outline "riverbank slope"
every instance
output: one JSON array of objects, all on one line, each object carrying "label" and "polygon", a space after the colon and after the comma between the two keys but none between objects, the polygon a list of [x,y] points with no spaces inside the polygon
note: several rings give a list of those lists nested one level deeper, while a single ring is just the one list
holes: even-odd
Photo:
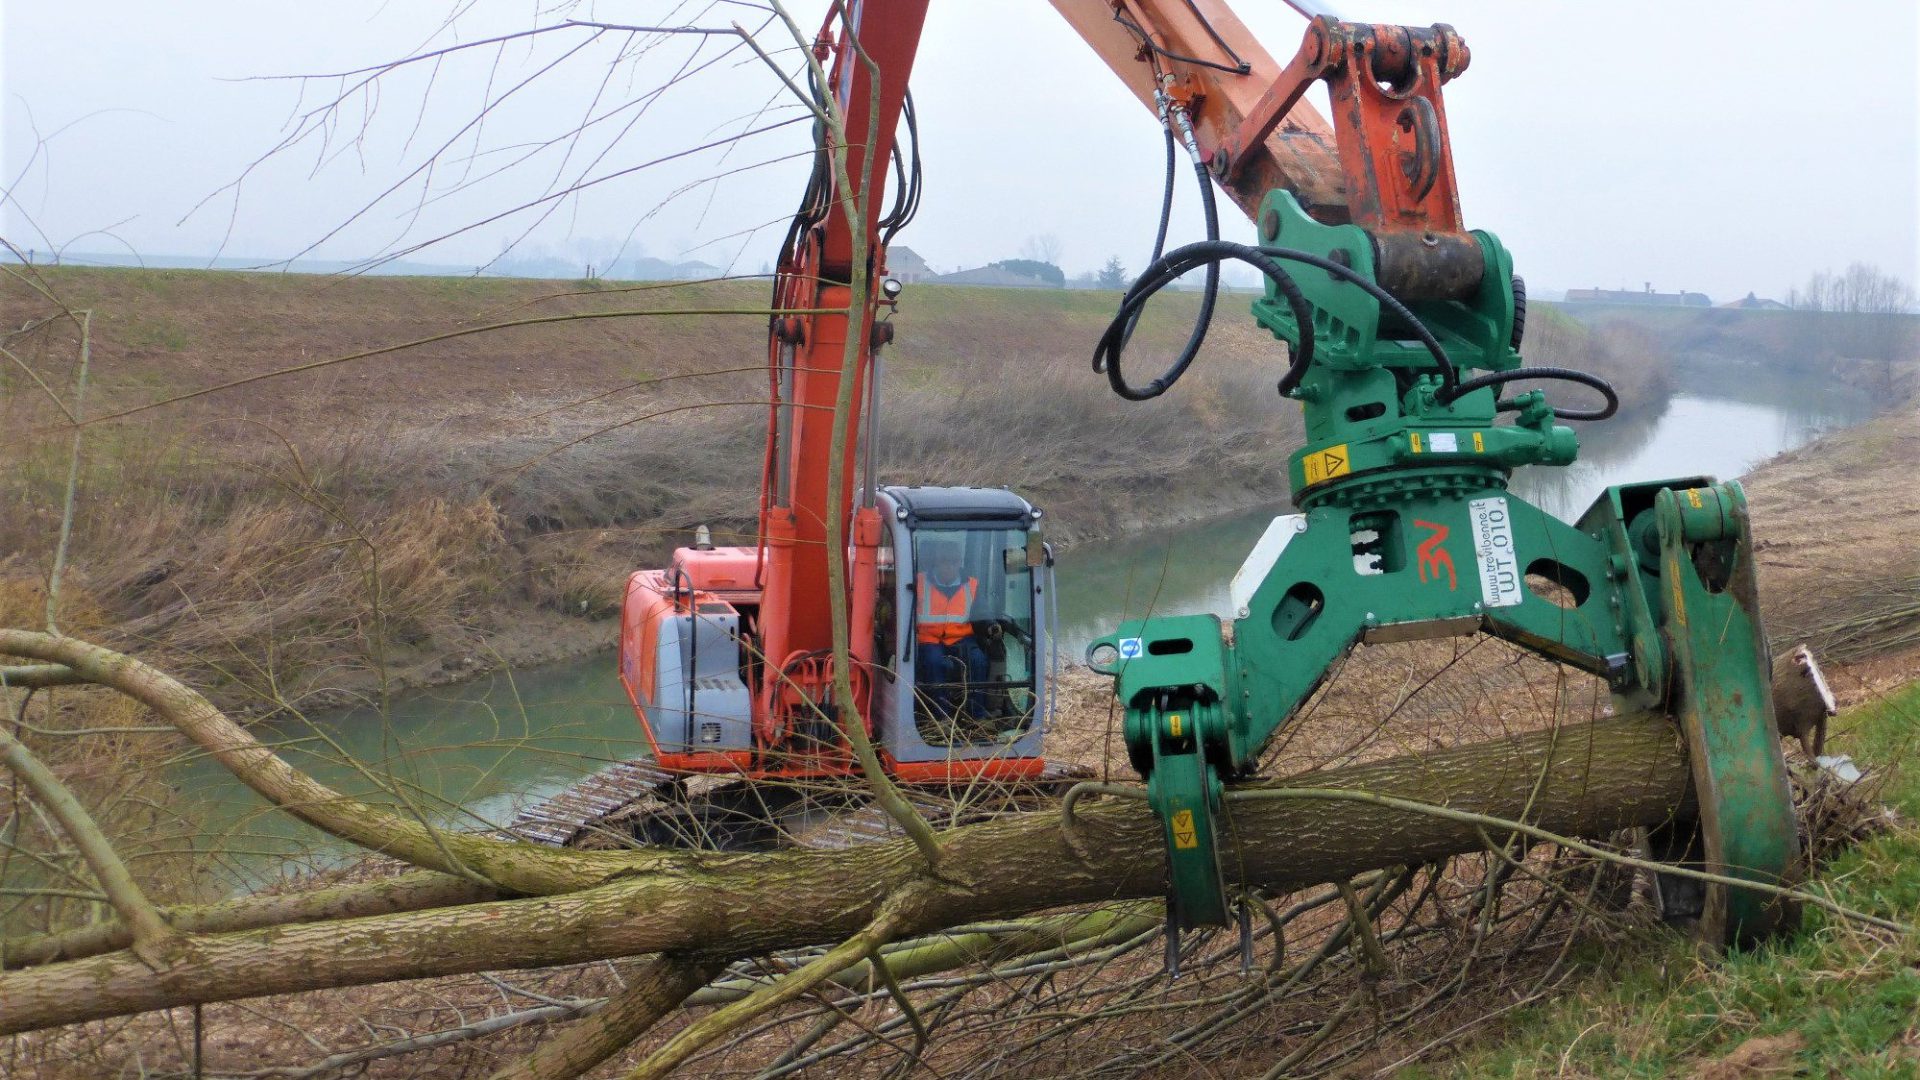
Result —
[{"label": "riverbank slope", "polygon": [[[82,441],[62,602],[68,621],[181,670],[228,705],[320,702],[461,678],[486,668],[552,660],[609,644],[620,583],[631,568],[659,564],[702,523],[722,541],[751,539],[766,415],[764,281],[632,284],[50,268],[0,289],[18,363],[0,370],[0,483],[18,512],[0,524],[0,606],[31,617],[61,534],[73,445],[69,413],[90,418]],[[1203,358],[1174,392],[1150,403],[1123,403],[1085,365],[1117,298],[1101,292],[924,287],[905,293],[883,387],[882,476],[890,482],[1008,485],[1047,509],[1050,537],[1062,544],[1283,499],[1285,455],[1299,444],[1298,409],[1272,392],[1285,351],[1245,315],[1248,292],[1222,298]],[[1663,398],[1660,363],[1608,332],[1586,330],[1543,309],[1530,331],[1530,360],[1595,370],[1617,383],[1630,406]],[[1174,292],[1146,314],[1129,349],[1134,371],[1151,370],[1186,339],[1198,296]],[[82,320],[58,315],[85,311],[86,392],[79,394]]]}]

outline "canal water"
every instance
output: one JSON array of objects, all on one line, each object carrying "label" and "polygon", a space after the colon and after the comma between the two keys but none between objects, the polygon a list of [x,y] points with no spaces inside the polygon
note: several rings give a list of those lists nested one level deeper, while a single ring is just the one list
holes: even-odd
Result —
[{"label": "canal water", "polygon": [[[457,826],[506,822],[520,803],[548,795],[609,762],[645,753],[609,653],[579,661],[480,679],[397,698],[389,712],[354,708],[255,730],[297,765],[342,791],[401,807],[428,820]],[[1872,399],[1825,382],[1765,378],[1746,368],[1680,367],[1677,391],[1662,408],[1619,421],[1580,425],[1581,459],[1569,469],[1525,469],[1514,478],[1513,489],[1546,510],[1571,520],[1608,484],[1689,475],[1737,476],[1772,455],[1872,415]],[[1227,613],[1227,582],[1273,516],[1291,509],[1276,505],[1203,521],[1183,522],[1112,541],[1082,545],[1060,556],[1057,573],[1063,657],[1076,658],[1087,641],[1127,618],[1148,614]],[[228,870],[238,883],[331,861],[340,850],[316,832],[275,813],[210,760],[193,758],[170,767],[175,785],[202,799],[208,848],[230,852]]]}]

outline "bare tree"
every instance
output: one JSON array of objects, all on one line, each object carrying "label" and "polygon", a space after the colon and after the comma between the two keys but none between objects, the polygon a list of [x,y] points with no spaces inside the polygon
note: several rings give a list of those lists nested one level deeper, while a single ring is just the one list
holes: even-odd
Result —
[{"label": "bare tree", "polygon": [[1021,247],[1022,258],[1059,266],[1063,251],[1063,243],[1056,234],[1045,233],[1029,236]]},{"label": "bare tree", "polygon": [[1899,365],[1920,359],[1920,313],[1915,313],[1916,296],[1911,284],[1870,264],[1855,261],[1842,273],[1815,272],[1804,287],[1789,291],[1787,303],[1798,313],[1800,347],[1809,354],[1880,362],[1886,392],[1894,392]]}]

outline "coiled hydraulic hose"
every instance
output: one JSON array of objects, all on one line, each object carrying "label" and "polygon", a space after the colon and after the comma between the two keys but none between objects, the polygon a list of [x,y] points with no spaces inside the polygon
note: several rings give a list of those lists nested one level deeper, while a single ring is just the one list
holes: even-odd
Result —
[{"label": "coiled hydraulic hose", "polygon": [[1172,277],[1204,266],[1206,271],[1200,306],[1187,341],[1166,373],[1141,390],[1128,386],[1111,365],[1125,348],[1143,312],[1145,301],[1174,278],[1159,279],[1154,269],[1168,263],[1171,256],[1161,254],[1170,220],[1174,177],[1174,127],[1179,127],[1188,150],[1201,196],[1207,242],[1219,242],[1219,220],[1211,176],[1197,151],[1191,124],[1183,109],[1172,105],[1164,93],[1156,93],[1156,103],[1160,112],[1168,150],[1166,181],[1152,260],[1128,291],[1093,356],[1092,368],[1107,375],[1114,392],[1129,400],[1146,400],[1165,392],[1186,371],[1204,343],[1217,300],[1219,284],[1219,259],[1191,263]]},{"label": "coiled hydraulic hose", "polygon": [[[1166,176],[1152,259],[1123,296],[1119,309],[1096,345],[1092,360],[1093,371],[1105,374],[1114,393],[1127,400],[1147,400],[1162,395],[1184,375],[1204,343],[1218,295],[1220,262],[1231,258],[1259,269],[1288,303],[1300,340],[1277,386],[1280,396],[1291,396],[1306,374],[1314,352],[1312,308],[1295,281],[1276,260],[1283,259],[1319,268],[1364,290],[1410,329],[1434,359],[1442,377],[1435,401],[1444,406],[1475,390],[1528,379],[1568,380],[1598,390],[1605,400],[1600,409],[1552,409],[1554,417],[1571,420],[1602,420],[1614,415],[1618,407],[1618,395],[1605,379],[1588,373],[1557,367],[1518,368],[1461,381],[1458,370],[1435,335],[1406,305],[1379,284],[1346,265],[1309,252],[1277,247],[1255,247],[1221,240],[1212,178],[1201,156],[1188,115],[1160,89],[1154,94],[1166,143]],[[1206,272],[1200,308],[1188,340],[1166,371],[1143,387],[1130,386],[1122,373],[1121,358],[1147,303],[1155,293],[1185,274],[1204,267]],[[1170,219],[1175,178],[1175,126],[1189,152],[1201,194],[1207,239],[1162,254]],[[1525,309],[1524,285],[1515,277],[1515,321],[1512,345],[1517,350]],[[1150,51],[1153,45],[1138,27],[1127,23]],[[1496,401],[1496,410],[1518,409],[1517,402]]]},{"label": "coiled hydraulic hose", "polygon": [[[1143,387],[1132,387],[1123,378],[1120,361],[1132,323],[1151,295],[1186,273],[1203,265],[1215,268],[1226,258],[1249,263],[1269,278],[1287,302],[1299,330],[1300,342],[1276,388],[1282,396],[1290,396],[1303,378],[1313,356],[1312,310],[1300,289],[1277,260],[1286,260],[1316,267],[1357,286],[1406,324],[1434,359],[1443,379],[1435,400],[1444,406],[1475,390],[1518,381],[1539,379],[1575,382],[1599,391],[1605,400],[1599,409],[1554,408],[1553,413],[1559,419],[1588,421],[1608,419],[1618,411],[1618,395],[1606,380],[1590,373],[1558,367],[1525,367],[1463,380],[1437,337],[1407,306],[1380,285],[1350,267],[1318,255],[1293,249],[1251,246],[1213,239],[1179,247],[1152,263],[1130,287],[1112,323],[1096,345],[1094,368],[1105,372],[1115,392],[1128,400],[1144,400],[1163,394],[1185,373],[1203,336],[1203,325],[1167,372]],[[1502,401],[1496,406],[1505,409],[1517,407]]]},{"label": "coiled hydraulic hose", "polygon": [[[1183,351],[1162,375],[1140,388],[1127,383],[1120,363],[1129,326],[1153,294],[1191,270],[1204,266],[1211,267],[1210,278],[1217,278],[1219,262],[1230,259],[1247,263],[1273,280],[1288,304],[1301,330],[1301,340],[1288,371],[1280,380],[1280,392],[1287,395],[1302,377],[1313,354],[1312,309],[1302,291],[1273,257],[1261,249],[1228,241],[1212,239],[1181,246],[1150,264],[1123,297],[1117,313],[1097,343],[1094,354],[1094,369],[1105,373],[1114,392],[1127,400],[1147,400],[1165,393],[1185,373],[1205,336],[1206,320],[1199,322]],[[1210,304],[1203,302],[1204,313],[1210,316]]]}]

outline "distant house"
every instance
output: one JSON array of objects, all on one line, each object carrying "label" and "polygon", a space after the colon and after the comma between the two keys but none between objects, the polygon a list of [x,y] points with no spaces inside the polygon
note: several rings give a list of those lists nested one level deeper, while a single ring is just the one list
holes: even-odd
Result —
[{"label": "distant house", "polygon": [[1040,278],[992,266],[986,266],[938,276],[928,279],[930,284],[938,284],[1032,288],[1057,288],[1054,284]]},{"label": "distant house", "polygon": [[1758,310],[1788,310],[1788,305],[1779,301],[1765,298],[1757,298],[1756,293],[1750,292],[1745,298],[1725,303],[1717,306],[1727,309]]},{"label": "distant house", "polygon": [[1709,307],[1713,306],[1711,301],[1706,295],[1692,292],[1664,293],[1654,292],[1649,282],[1643,291],[1592,289],[1568,289],[1566,295],[1566,303],[1597,303],[1660,306]]},{"label": "distant house", "polygon": [[906,285],[913,285],[930,279],[935,276],[927,263],[919,254],[909,247],[903,246],[890,246],[887,252],[887,275]]},{"label": "distant house", "polygon": [[[635,280],[661,279],[668,280],[700,280],[722,276],[723,271],[719,267],[700,261],[695,260],[668,264],[633,275]],[[661,260],[651,260],[660,264]]]}]

